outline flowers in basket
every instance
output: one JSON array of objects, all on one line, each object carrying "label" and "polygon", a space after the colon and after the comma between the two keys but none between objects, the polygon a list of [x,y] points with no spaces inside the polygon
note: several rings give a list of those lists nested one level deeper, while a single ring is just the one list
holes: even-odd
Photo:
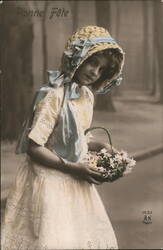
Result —
[{"label": "flowers in basket", "polygon": [[88,157],[89,165],[92,167],[99,169],[99,171],[104,171],[105,173],[103,174],[106,180],[106,181],[111,182],[115,180],[132,172],[133,168],[136,164],[136,161],[128,156],[127,152],[123,151],[121,151],[117,153],[111,153],[113,154],[108,153],[107,149],[103,148],[100,152],[88,152]]},{"label": "flowers in basket", "polygon": [[96,129],[102,129],[107,133],[109,140],[109,141],[111,148],[111,153],[107,151],[104,147],[101,151],[97,152],[93,152],[89,151],[87,155],[87,158],[90,166],[96,168],[100,171],[104,172],[103,176],[105,177],[106,181],[111,182],[115,180],[132,172],[133,168],[136,164],[136,161],[128,156],[127,152],[126,152],[122,150],[119,152],[115,152],[112,147],[112,143],[111,138],[109,131],[105,128],[101,127],[94,127],[87,129],[85,132],[85,134],[90,131]]}]

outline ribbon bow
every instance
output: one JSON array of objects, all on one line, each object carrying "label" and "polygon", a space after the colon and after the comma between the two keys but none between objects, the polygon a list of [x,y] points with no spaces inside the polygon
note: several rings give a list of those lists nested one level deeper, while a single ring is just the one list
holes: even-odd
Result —
[{"label": "ribbon bow", "polygon": [[61,87],[59,86],[64,85],[65,87],[65,98],[68,99],[75,99],[80,97],[79,86],[77,83],[72,81],[69,76],[64,77],[64,75],[59,71],[48,71],[48,73],[49,83],[48,83],[51,87],[56,88]]}]

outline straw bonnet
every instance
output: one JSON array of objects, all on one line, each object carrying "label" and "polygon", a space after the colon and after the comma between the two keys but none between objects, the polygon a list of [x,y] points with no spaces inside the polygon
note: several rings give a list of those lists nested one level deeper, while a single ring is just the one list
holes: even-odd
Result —
[{"label": "straw bonnet", "polygon": [[[118,44],[111,36],[110,34],[105,28],[96,26],[84,26],[86,27],[79,28],[68,40],[66,44],[64,53],[62,57],[62,62],[61,69],[64,71],[66,67],[66,63],[69,64],[68,73],[70,78],[72,78],[78,67],[89,57],[95,53],[108,49],[118,49],[119,53],[122,57],[121,64],[119,68],[119,72],[118,72],[110,79],[105,79],[105,81],[101,84],[100,88],[104,88],[105,87],[112,81],[118,77],[121,73],[124,63],[124,53],[122,49]],[[75,58],[75,53],[75,48],[79,53],[80,51],[80,45],[79,47],[77,43],[78,41],[81,45],[82,40],[84,45],[89,43],[86,41],[92,40],[97,38],[99,38],[99,42],[94,42],[87,48],[87,52],[78,58]],[[104,40],[102,39],[100,43],[100,38],[105,38]],[[69,60],[71,58],[70,57],[75,59],[75,60]],[[73,62],[76,60],[78,62],[76,63]]]}]

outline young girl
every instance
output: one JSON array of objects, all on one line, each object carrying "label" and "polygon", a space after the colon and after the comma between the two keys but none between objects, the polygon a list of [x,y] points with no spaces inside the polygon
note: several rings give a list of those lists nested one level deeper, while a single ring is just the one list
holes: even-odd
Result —
[{"label": "young girl", "polygon": [[2,250],[13,249],[17,250],[70,249],[117,249],[118,247],[116,238],[110,221],[94,185],[104,182],[103,173],[98,171],[90,166],[86,158],[88,150],[99,150],[105,147],[109,150],[110,145],[91,140],[91,136],[84,134],[85,130],[89,128],[91,124],[93,112],[94,97],[93,93],[105,93],[111,89],[118,82],[122,69],[124,61],[124,53],[115,40],[113,40],[108,31],[101,27],[93,26],[89,26],[79,29],[68,41],[62,58],[62,62],[60,71],[49,71],[49,83],[40,88],[33,102],[31,111],[31,115],[25,124],[24,129],[17,147],[17,153],[27,152],[27,156],[24,165],[19,168],[17,174],[16,179],[8,198],[6,207],[4,223],[2,233]]}]

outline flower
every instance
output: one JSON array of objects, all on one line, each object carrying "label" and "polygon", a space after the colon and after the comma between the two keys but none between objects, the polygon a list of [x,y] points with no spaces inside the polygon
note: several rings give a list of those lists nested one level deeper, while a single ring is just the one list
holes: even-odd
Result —
[{"label": "flower", "polygon": [[132,172],[133,168],[136,164],[136,161],[132,158],[129,157],[127,152],[122,150],[119,152],[111,154],[106,151],[108,150],[104,148],[99,152],[88,152],[88,157],[89,165],[93,167],[94,167],[100,171],[106,170],[104,171],[106,172],[102,175],[105,177],[106,181],[113,181]]},{"label": "flower", "polygon": [[123,162],[123,159],[121,155],[117,154],[116,154],[114,158],[114,160],[118,162],[119,164]]},{"label": "flower", "polygon": [[128,158],[128,155],[126,151],[121,150],[120,152],[120,156],[121,154],[123,158],[126,159]]},{"label": "flower", "polygon": [[100,152],[105,154],[106,152],[107,154],[107,150],[108,149],[104,148],[103,149],[102,148]]},{"label": "flower", "polygon": [[134,167],[136,165],[136,161],[132,158],[131,160],[130,158],[130,161],[127,166],[130,168]]}]

